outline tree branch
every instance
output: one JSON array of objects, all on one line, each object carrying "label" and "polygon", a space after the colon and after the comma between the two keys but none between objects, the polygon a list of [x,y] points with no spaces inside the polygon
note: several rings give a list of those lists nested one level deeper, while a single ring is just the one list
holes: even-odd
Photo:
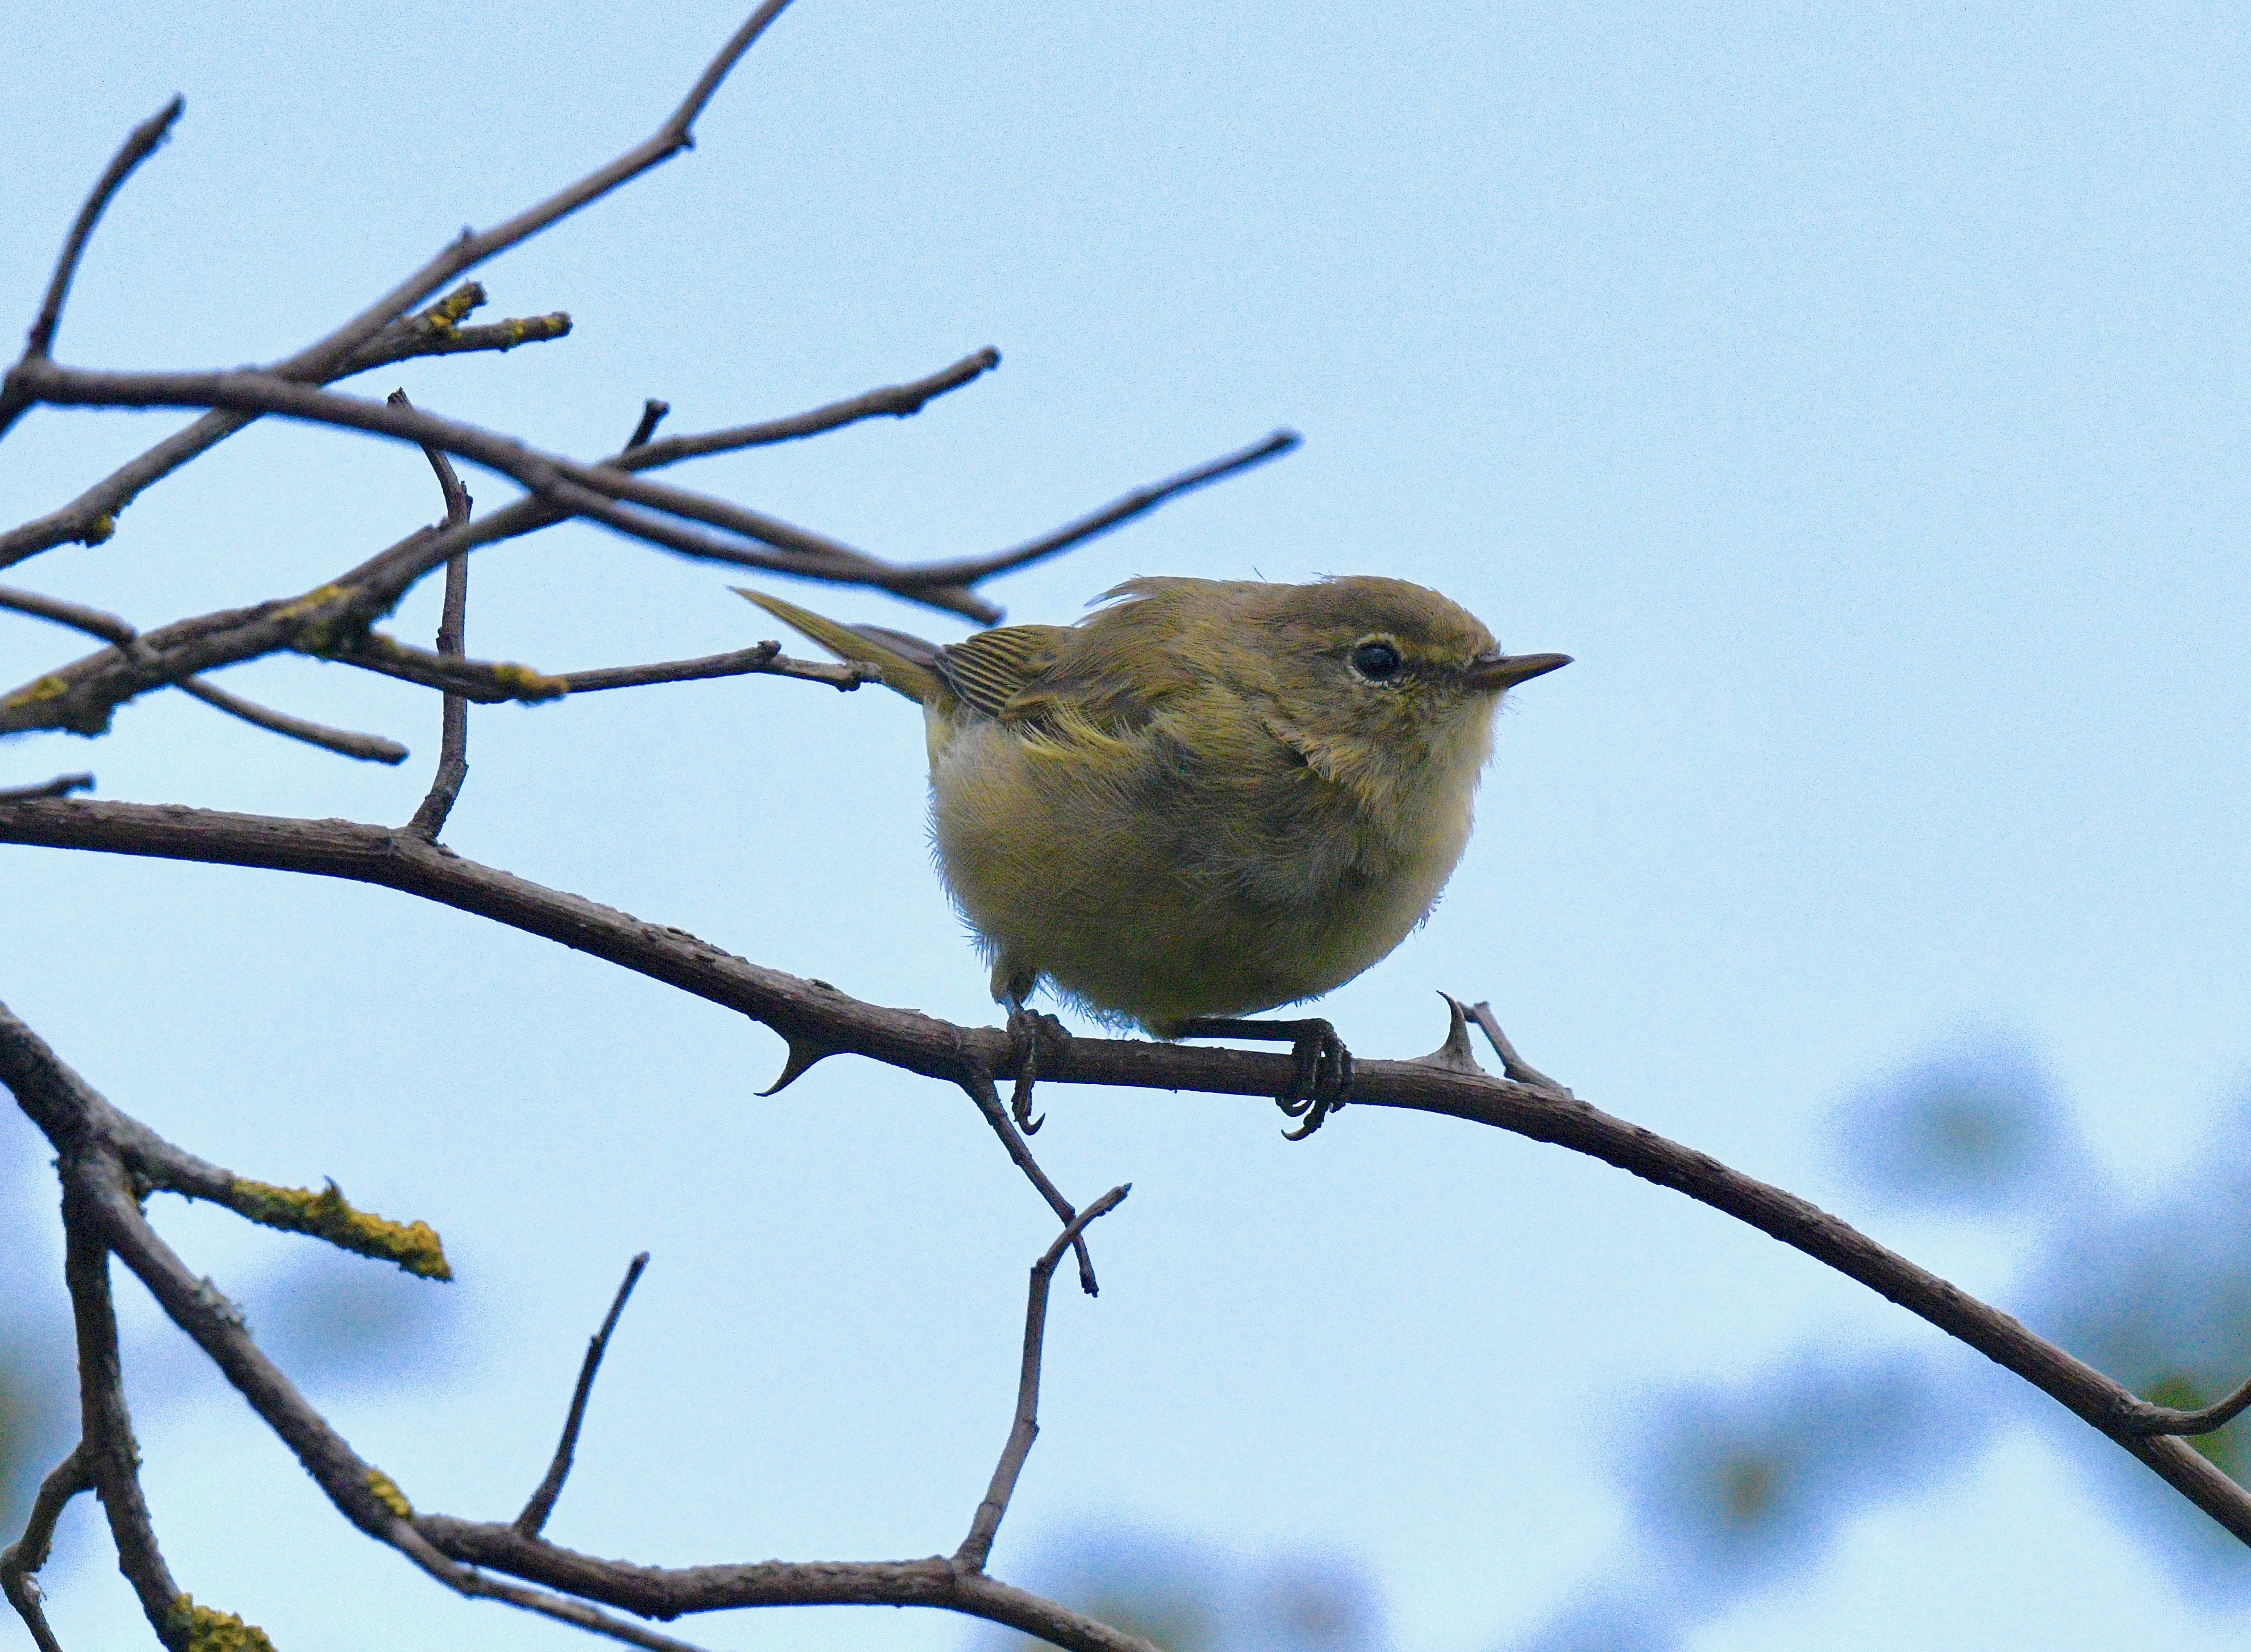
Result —
[{"label": "tree branch", "polygon": [[1131,1190],[1128,1183],[1112,1188],[1070,1220],[1030,1270],[1018,1398],[1012,1427],[986,1495],[975,1512],[970,1531],[953,1557],[954,1564],[981,1573],[1022,1467],[1037,1434],[1037,1408],[1048,1300],[1053,1272],[1065,1248],[1077,1243],[1087,1226],[1120,1204]]},{"label": "tree branch", "polygon": [[[1013,1043],[1004,1028],[966,1028],[911,1011],[870,1006],[828,986],[749,963],[698,939],[447,854],[383,827],[91,801],[38,800],[0,805],[0,840],[307,873],[385,886],[563,943],[759,1020],[793,1044],[825,1054],[854,1054],[959,1086],[1013,1075]],[[2101,1372],[1811,1204],[1573,1097],[1464,1070],[1459,1060],[1357,1061],[1348,1102],[1429,1112],[1499,1128],[1596,1158],[1746,1223],[1886,1296],[2029,1382],[2126,1448],[2239,1539],[2251,1544],[2251,1496],[2181,1440],[2147,1434],[2144,1402]],[[1286,1054],[1077,1037],[1040,1054],[1042,1081],[1271,1097],[1295,1071]]]},{"label": "tree branch", "polygon": [[[177,686],[193,697],[253,725],[350,757],[391,764],[402,761],[409,755],[406,747],[381,736],[334,729],[275,710],[190,676],[178,680]],[[105,639],[129,652],[141,634],[117,616],[67,601],[10,587],[0,587],[0,608],[41,618]]]},{"label": "tree branch", "polygon": [[1294,432],[1278,431],[1257,444],[1133,492],[1092,514],[1020,546],[983,556],[922,565],[909,570],[916,578],[940,587],[969,586],[988,577],[1025,567],[1107,532],[1175,497],[1287,453],[1302,443]]},{"label": "tree branch", "polygon": [[[467,700],[460,693],[448,691],[441,703],[441,750],[432,785],[405,828],[433,842],[442,829],[466,778]],[[435,640],[439,655],[458,660],[464,655],[468,570],[466,551],[447,559],[440,619]],[[446,453],[426,446],[423,450],[440,487],[444,509],[440,528],[458,528],[468,522],[474,504]],[[386,399],[394,405],[411,405],[404,390],[398,388]]]},{"label": "tree branch", "polygon": [[23,1619],[39,1652],[63,1652],[44,1617],[41,1594],[35,1579],[49,1558],[54,1530],[66,1506],[77,1496],[95,1487],[82,1447],[76,1447],[43,1481],[21,1538],[0,1554],[0,1590]]},{"label": "tree branch", "polygon": [[527,1538],[537,1538],[552,1510],[572,1464],[576,1445],[592,1386],[609,1340],[634,1287],[649,1261],[648,1252],[636,1254],[597,1333],[590,1339],[558,1444],[546,1474],[516,1521],[516,1529]]},{"label": "tree branch", "polygon": [[[80,1351],[90,1442],[77,1457],[110,1507],[121,1554],[167,1646],[182,1647],[195,1616],[214,1616],[171,1589],[134,1481],[120,1476],[136,1462],[116,1375],[114,1324],[107,1310],[107,1252],[114,1250],[285,1443],[345,1517],[461,1594],[499,1600],[659,1652],[696,1652],[684,1643],[614,1618],[587,1603],[597,1600],[656,1618],[736,1606],[825,1603],[921,1605],[954,1610],[1019,1628],[1075,1652],[1157,1652],[1146,1642],[947,1561],[814,1563],[662,1569],[600,1560],[555,1546],[517,1529],[416,1514],[397,1484],[356,1454],[256,1345],[237,1310],[206,1281],[198,1281],[143,1217],[129,1171],[148,1163],[175,1181],[200,1188],[231,1178],[170,1144],[113,1106],[0,1005],[0,1080],[59,1151],[65,1182],[72,1291],[80,1316]],[[478,1573],[468,1567],[484,1566],[560,1590],[572,1600]],[[425,854],[447,854],[415,838],[404,838]]]},{"label": "tree branch", "polygon": [[179,1642],[172,1610],[181,1593],[163,1557],[137,1476],[140,1458],[126,1401],[108,1275],[108,1251],[98,1197],[90,1192],[99,1151],[81,1136],[74,1144],[59,1144],[66,1245],[65,1275],[73,1304],[80,1389],[82,1461],[107,1517],[121,1568],[135,1589],[148,1621],[167,1646]]},{"label": "tree branch", "polygon": [[87,771],[58,776],[47,782],[24,786],[0,789],[0,803],[52,798],[66,797],[75,791],[90,791],[94,786],[94,777]]},{"label": "tree branch", "polygon": [[572,694],[746,674],[772,674],[827,683],[842,691],[852,691],[864,682],[876,680],[872,669],[850,662],[807,661],[780,655],[780,643],[767,639],[744,649],[689,660],[641,666],[598,669],[565,674],[561,678]]},{"label": "tree branch", "polygon": [[639,471],[685,460],[806,438],[876,416],[905,418],[918,412],[931,399],[966,385],[1000,363],[1000,351],[988,346],[938,372],[909,384],[877,389],[809,411],[775,420],[655,442],[646,432],[637,432],[626,453],[608,462],[619,468]]},{"label": "tree branch", "polygon": [[[141,162],[163,143],[184,107],[183,99],[176,95],[162,110],[133,129],[85,201],[61,251],[39,311],[27,336],[24,359],[47,358],[73,274],[96,225],[111,199]],[[0,394],[0,436],[3,434],[23,408]]]},{"label": "tree branch", "polygon": [[[248,425],[254,416],[213,411],[155,445],[59,510],[0,534],[0,569],[12,565],[61,543],[100,544],[114,533],[116,515],[149,487]],[[357,350],[322,382],[330,382],[409,358],[468,352],[504,352],[522,343],[558,339],[571,332],[571,317],[560,312],[473,327],[458,326],[461,317],[487,301],[484,287],[471,280],[417,315],[399,318]]]},{"label": "tree branch", "polygon": [[[535,453],[518,443],[408,407],[384,406],[258,374],[130,375],[86,373],[32,363],[13,369],[33,384],[108,404],[195,404],[215,398],[338,425],[440,449],[501,470],[533,490],[543,510],[582,515],[690,556],[840,583],[869,585],[942,608],[995,612],[948,580],[963,563],[896,567],[837,543],[717,500],[654,484],[613,465],[585,466]],[[83,658],[0,699],[0,734],[56,728],[89,735],[105,731],[114,707],[141,693],[199,671],[288,650],[385,669],[377,660],[400,660],[397,645],[386,643],[363,658],[353,653],[368,629],[424,575],[473,546],[514,535],[530,519],[485,520],[411,536],[343,577],[294,600],[206,615],[142,634],[138,653],[114,650]],[[1139,494],[1003,560],[1054,553],[1194,487],[1286,448],[1278,439]],[[662,521],[655,510],[714,523],[792,549],[786,552],[748,550]],[[452,687],[444,674],[415,679]]]}]

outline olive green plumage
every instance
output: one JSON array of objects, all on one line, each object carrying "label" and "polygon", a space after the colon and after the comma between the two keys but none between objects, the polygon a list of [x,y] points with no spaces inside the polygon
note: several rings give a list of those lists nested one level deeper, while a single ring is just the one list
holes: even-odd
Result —
[{"label": "olive green plumage", "polygon": [[846,627],[758,591],[740,593],[925,708],[937,858],[948,888],[992,964],[994,998],[1022,1004],[1041,978],[1098,1016],[1170,1037],[1194,1018],[1242,1015],[1319,996],[1381,960],[1428,914],[1467,843],[1476,779],[1490,752],[1493,708],[1506,687],[1566,662],[1562,655],[1501,656],[1485,626],[1440,594],[1392,578],[1340,577],[1305,585],[1159,577],[1132,580],[1106,594],[1109,605],[1076,626],[1008,626],[943,648],[876,627]]}]

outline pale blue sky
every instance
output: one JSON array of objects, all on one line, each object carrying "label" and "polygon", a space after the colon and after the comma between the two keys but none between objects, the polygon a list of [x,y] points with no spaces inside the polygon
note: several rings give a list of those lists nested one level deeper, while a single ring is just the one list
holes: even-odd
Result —
[{"label": "pale blue sky", "polygon": [[[799,0],[717,98],[693,153],[481,273],[499,315],[571,310],[568,342],[357,381],[564,452],[608,452],[654,394],[686,431],[792,411],[999,346],[1001,371],[911,420],[699,465],[682,479],[903,557],[996,547],[1286,423],[1303,452],[990,590],[1019,619],[1059,619],[1131,574],[1395,573],[1445,590],[1519,648],[1577,655],[1505,718],[1472,850],[1430,924],[1326,1008],[1363,1054],[1411,1054],[1438,1041],[1437,989],[1492,998],[1527,1055],[1597,1102],[1843,1211],[1974,1290],[2007,1293],[2023,1248],[1853,1202],[1829,1129],[1844,1097],[1947,1040],[1998,1033],[2051,1072],[2109,1178],[2151,1199],[2194,1164],[2251,1066],[2246,763],[2246,29],[2229,8],[1467,7],[1433,16],[1361,3],[1089,6]],[[316,1183],[440,1228],[463,1275],[447,1372],[315,1396],[423,1507],[512,1513],[542,1468],[578,1351],[631,1253],[653,1251],[552,1535],[647,1561],[924,1555],[958,1542],[1006,1426],[1024,1271],[1048,1221],[959,1096],[845,1060],[769,1102],[770,1034],[548,944],[368,888],[9,848],[0,994],[124,1108],[242,1174]],[[1802,1348],[1928,1350],[1936,1333],[1765,1239],[1597,1164],[1444,1122],[1358,1109],[1293,1148],[1262,1105],[1052,1090],[1040,1150],[1067,1191],[1137,1190],[1098,1233],[1103,1298],[1057,1300],[1044,1429],[994,1561],[1030,1577],[1073,1531],[1126,1520],[1241,1554],[1350,1554],[1379,1582],[1401,1652],[1491,1652],[1619,1565],[1630,1508],[1617,1471],[1637,1404],[1675,1384],[1739,1378]],[[19,11],[0,71],[0,308],[28,323],[59,234],[122,132],[180,90],[187,115],[102,225],[58,342],[70,362],[181,367],[274,358],[328,328],[468,224],[487,225],[645,135],[738,19],[731,8],[127,4]],[[917,719],[890,698],[751,679],[476,712],[456,847],[877,1001],[985,1020],[984,979],[926,867]],[[2176,1582],[2026,1411],[1964,1418],[1985,1447],[1937,1489],[1865,1516],[1811,1572],[1705,1626],[1695,1647],[2221,1647],[2244,1626]],[[284,1648],[563,1645],[570,1632],[449,1599],[346,1527],[217,1380],[152,1351],[140,1404],[149,1492],[183,1586],[266,1625]],[[437,513],[421,457],[348,436],[261,425],[143,499],[107,545],[51,552],[17,577],[145,623],[309,587]],[[415,745],[399,772],[285,745],[174,695],[128,708],[109,739],[0,745],[0,785],[90,765],[109,797],[399,821],[427,780],[435,701],[339,667],[281,660],[230,674],[228,686]],[[711,570],[572,528],[478,556],[471,648],[558,670],[718,651],[770,633]],[[0,447],[0,518],[47,510],[177,419],[42,412]],[[694,1624],[715,1648],[957,1649],[971,1631],[940,1614],[834,1611]],[[190,1261],[253,1302],[303,1243],[163,1206]],[[84,1542],[54,1607],[71,1645],[124,1644],[130,1597]],[[60,632],[0,623],[7,682],[75,652]],[[959,630],[879,596],[814,593],[818,606],[951,638]],[[30,1288],[59,1294],[43,1226]]]}]

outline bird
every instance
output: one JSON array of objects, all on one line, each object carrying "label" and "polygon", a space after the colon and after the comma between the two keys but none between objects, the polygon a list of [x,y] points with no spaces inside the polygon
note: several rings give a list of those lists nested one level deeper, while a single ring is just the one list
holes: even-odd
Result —
[{"label": "bird", "polygon": [[[1297,1064],[1291,1089],[1276,1097],[1302,1140],[1346,1100],[1352,1058],[1326,1020],[1246,1020],[1326,994],[1385,957],[1428,916],[1465,848],[1499,702],[1514,687],[1571,662],[1563,653],[1505,654],[1480,621],[1440,593],[1396,577],[1333,576],[1306,584],[1145,576],[1115,586],[1077,624],[1002,626],[946,646],[876,626],[840,624],[761,591],[737,592],[923,708],[929,763],[932,843],[942,881],[991,969],[991,991],[1020,1035],[1037,986],[1112,1027],[1136,1026],[1160,1040],[1220,1036],[1291,1041]],[[1030,1129],[1027,1085],[1019,1082],[1017,1120]]]}]

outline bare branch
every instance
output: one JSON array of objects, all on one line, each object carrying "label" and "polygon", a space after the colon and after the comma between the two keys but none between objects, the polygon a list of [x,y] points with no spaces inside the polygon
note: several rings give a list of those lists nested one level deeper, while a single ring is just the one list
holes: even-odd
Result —
[{"label": "bare branch", "polygon": [[[535,510],[585,516],[628,535],[697,558],[880,589],[935,606],[997,618],[998,611],[947,579],[966,563],[899,567],[758,513],[689,492],[653,484],[613,465],[589,467],[535,453],[519,443],[412,409],[376,404],[258,374],[92,374],[30,363],[13,370],[40,395],[108,405],[239,404],[433,446],[507,473],[540,496]],[[144,634],[142,654],[94,654],[0,698],[0,734],[58,728],[90,735],[105,731],[116,704],[183,675],[289,649],[385,669],[355,653],[355,640],[422,576],[466,549],[526,530],[537,518],[512,515],[533,501],[522,501],[483,521],[411,536],[337,581],[295,600],[208,615]],[[1286,447],[1279,439],[1133,496],[1063,533],[995,561],[995,570],[1078,542],[1181,492]],[[728,543],[662,520],[655,510],[714,524],[788,550],[777,553]],[[413,678],[450,688],[445,674]],[[396,645],[384,644],[373,658],[396,657]]]},{"label": "bare branch", "polygon": [[[260,1417],[290,1447],[335,1506],[363,1531],[399,1550],[431,1575],[465,1595],[500,1600],[659,1652],[695,1652],[684,1643],[618,1620],[587,1603],[596,1600],[660,1618],[738,1606],[828,1603],[915,1605],[953,1610],[1018,1628],[1073,1652],[1157,1652],[1146,1642],[938,1558],[916,1562],[758,1564],[669,1570],[592,1559],[524,1535],[513,1525],[480,1524],[415,1511],[396,1483],[358,1456],[258,1348],[236,1310],[205,1281],[197,1281],[144,1219],[128,1165],[154,1165],[177,1183],[209,1186],[227,1174],[184,1153],[109,1104],[19,1020],[0,1006],[0,1079],[61,1154],[71,1237],[91,1247],[100,1271],[73,1273],[73,1297],[87,1309],[107,1304],[105,1244],[128,1263],[170,1318],[196,1341]],[[483,1566],[584,1598],[565,1599],[472,1571]],[[90,1446],[84,1462],[107,1501],[111,1477]],[[447,852],[401,833],[411,853],[443,858]],[[121,1393],[103,1427],[124,1421]],[[114,1370],[114,1324],[107,1369]],[[168,1610],[184,1598],[166,1594]]]},{"label": "bare branch", "polygon": [[82,1449],[77,1447],[43,1480],[22,1537],[0,1554],[0,1590],[22,1617],[39,1652],[63,1652],[45,1619],[36,1576],[49,1558],[54,1530],[65,1508],[73,1497],[95,1487]]},{"label": "bare branch", "polygon": [[87,771],[58,776],[49,781],[36,785],[0,790],[0,803],[66,797],[75,791],[93,790],[95,783],[94,776]]},{"label": "bare branch", "polygon": [[514,1524],[527,1538],[538,1537],[563,1488],[573,1460],[576,1445],[592,1386],[609,1340],[632,1291],[649,1261],[648,1254],[643,1251],[634,1257],[597,1333],[590,1339],[558,1444],[548,1471]]},{"label": "bare branch", "polygon": [[1175,497],[1291,452],[1302,443],[1295,432],[1277,431],[1263,441],[1126,495],[1095,513],[1012,550],[945,563],[923,564],[908,570],[916,579],[943,587],[971,585],[990,577],[1020,569],[1107,532]]},{"label": "bare branch", "polygon": [[[41,358],[48,356],[69,287],[92,232],[110,200],[140,163],[162,145],[184,108],[184,99],[176,95],[162,110],[133,129],[85,201],[63,247],[38,315],[28,334],[24,357]],[[8,415],[0,412],[0,430],[5,429]]]},{"label": "bare branch", "polygon": [[65,1275],[73,1305],[80,1390],[82,1462],[104,1507],[122,1570],[158,1637],[170,1642],[173,1605],[181,1593],[163,1557],[137,1476],[140,1457],[124,1393],[102,1214],[88,1192],[88,1172],[96,1161],[111,1163],[83,1142],[64,1147],[59,1164],[64,1182]]},{"label": "bare branch", "polygon": [[658,425],[670,412],[669,404],[659,399],[649,398],[645,400],[641,415],[626,445],[626,452],[630,453],[645,446],[649,442]]},{"label": "bare branch", "polygon": [[[213,411],[162,440],[57,511],[0,534],[0,569],[11,565],[66,543],[103,543],[115,530],[117,514],[149,487],[249,424],[254,416]],[[360,348],[322,382],[342,378],[409,358],[474,351],[506,351],[518,344],[562,338],[571,331],[571,317],[560,312],[473,327],[458,326],[461,317],[487,301],[483,287],[471,280],[417,315],[399,318]]]},{"label": "bare branch", "polygon": [[176,685],[192,697],[257,727],[350,757],[392,764],[402,763],[410,754],[406,747],[384,736],[329,727],[267,707],[236,695],[198,677],[188,677]]},{"label": "bare branch", "polygon": [[379,632],[372,632],[353,644],[322,652],[322,658],[440,690],[476,703],[537,703],[558,698],[569,691],[564,681],[516,663],[474,660],[414,647]]},{"label": "bare branch", "polygon": [[1088,1296],[1098,1296],[1098,1286],[1087,1246],[1082,1235],[1078,1213],[1039,1166],[1020,1130],[1000,1099],[989,1068],[974,1065],[959,1082],[1001,1140],[1012,1160],[1066,1225],[1065,1233],[1077,1257],[1081,1287]]},{"label": "bare branch", "polygon": [[974,1514],[972,1528],[953,1558],[955,1564],[980,1573],[983,1569],[1022,1469],[1037,1434],[1037,1408],[1048,1299],[1053,1271],[1066,1247],[1076,1242],[1089,1224],[1119,1206],[1130,1192],[1130,1184],[1117,1185],[1092,1203],[1068,1224],[1031,1268],[1016,1409],[1011,1428],[986,1496]]},{"label": "bare branch", "polygon": [[[192,697],[260,728],[357,758],[396,764],[409,755],[406,747],[381,736],[334,729],[273,709],[190,676],[176,684]],[[0,586],[0,608],[42,618],[103,639],[128,650],[137,640],[140,633],[118,616],[45,595]]]},{"label": "bare branch", "polygon": [[781,656],[779,642],[769,640],[726,653],[644,666],[606,668],[565,674],[561,678],[573,695],[619,688],[746,674],[772,674],[826,683],[847,692],[876,678],[870,668],[850,662],[810,661]]},{"label": "bare branch", "polygon": [[1500,1027],[1489,1003],[1481,1000],[1469,1011],[1501,1060],[1505,1076],[1512,1081],[1569,1098],[1573,1092],[1524,1061]]},{"label": "bare branch", "polygon": [[[611,461],[616,467],[638,471],[683,460],[805,438],[873,417],[910,417],[937,397],[966,385],[999,364],[1001,353],[989,346],[932,375],[910,384],[877,389],[803,413],[766,422],[655,442],[648,439],[653,419],[627,445],[627,453]],[[665,404],[651,402],[648,406],[662,409]]]},{"label": "bare branch", "polygon": [[2251,1380],[2248,1380],[2227,1397],[2209,1407],[2193,1410],[2180,1410],[2140,1402],[2128,1410],[2123,1425],[2133,1433],[2154,1435],[2198,1435],[2210,1433],[2226,1426],[2251,1405]]},{"label": "bare branch", "polygon": [[[1012,1075],[1012,1041],[1004,1028],[972,1028],[856,1000],[828,986],[749,963],[691,937],[480,865],[381,827],[94,801],[41,800],[0,805],[0,840],[300,872],[389,887],[565,944],[761,1021],[797,1047],[856,1055],[965,1087]],[[2098,1371],[1808,1202],[1573,1097],[1429,1061],[1358,1061],[1347,1100],[1354,1106],[1391,1106],[1480,1123],[1596,1158],[1742,1221],[1886,1296],[2036,1386],[2134,1455],[2239,1539],[2251,1545],[2251,1496],[2183,1441],[2144,1432],[2144,1402]],[[1295,1074],[1291,1056],[1080,1036],[1040,1054],[1042,1081],[1271,1098]]]},{"label": "bare branch", "polygon": [[[433,842],[438,837],[466,779],[467,701],[460,693],[447,692],[441,702],[441,753],[433,784],[405,828]],[[435,640],[439,655],[457,660],[464,655],[468,570],[466,550],[447,559],[440,621]],[[423,451],[439,482],[444,503],[443,528],[458,528],[469,522],[474,502],[445,453],[426,446]],[[387,398],[392,404],[411,405],[403,388]]]},{"label": "bare branch", "polygon": [[692,125],[728,72],[787,5],[789,0],[765,0],[715,55],[683,101],[651,135],[605,166],[532,207],[481,233],[463,233],[433,259],[340,328],[274,368],[278,375],[308,379],[325,378],[329,370],[391,321],[451,280],[535,234],[692,145]]}]

